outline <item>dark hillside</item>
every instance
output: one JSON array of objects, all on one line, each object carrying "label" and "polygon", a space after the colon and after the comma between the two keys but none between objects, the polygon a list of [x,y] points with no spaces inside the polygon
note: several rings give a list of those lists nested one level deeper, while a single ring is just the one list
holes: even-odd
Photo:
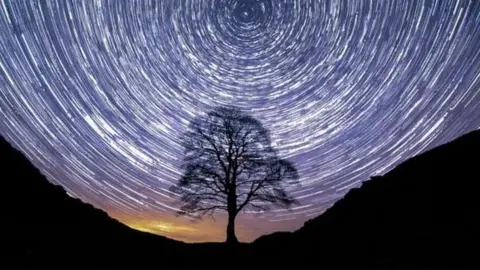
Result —
[{"label": "dark hillside", "polygon": [[458,269],[465,266],[475,258],[473,250],[476,245],[474,237],[479,231],[479,196],[476,188],[479,178],[480,158],[480,131],[474,131],[446,144],[412,158],[401,164],[383,176],[373,177],[359,188],[351,189],[345,197],[336,203],[322,215],[307,222],[302,228],[295,232],[265,236],[255,242],[256,248],[274,250],[274,254],[294,254],[307,260],[318,261],[326,264],[377,267],[381,268],[402,267],[440,266]]},{"label": "dark hillside", "polygon": [[68,196],[63,188],[52,184],[18,151],[0,137],[0,177],[1,181],[0,204],[2,216],[1,244],[2,256],[15,265],[50,265],[60,260],[71,262],[85,263],[94,262],[114,262],[119,263],[130,258],[152,254],[156,256],[168,256],[177,252],[177,248],[185,244],[167,238],[137,231],[130,228],[114,219],[110,218],[105,212],[81,201]]}]

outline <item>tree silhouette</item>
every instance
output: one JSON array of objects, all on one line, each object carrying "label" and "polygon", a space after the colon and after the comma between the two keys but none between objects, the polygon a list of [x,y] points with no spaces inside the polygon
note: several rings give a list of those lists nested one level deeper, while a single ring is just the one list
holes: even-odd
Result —
[{"label": "tree silhouette", "polygon": [[268,130],[264,128],[260,122],[235,107],[218,107],[204,116],[195,118],[190,124],[189,131],[185,133],[181,141],[184,148],[184,173],[178,183],[170,189],[179,194],[183,204],[180,209],[179,214],[192,216],[200,218],[207,214],[213,215],[216,210],[225,210],[228,214],[228,221],[226,233],[226,243],[238,243],[235,233],[235,219],[242,210],[266,211],[274,207],[288,208],[293,204],[298,202],[285,191],[285,184],[297,184],[298,176],[297,170],[291,162],[278,158],[276,152],[271,146],[271,142]]}]

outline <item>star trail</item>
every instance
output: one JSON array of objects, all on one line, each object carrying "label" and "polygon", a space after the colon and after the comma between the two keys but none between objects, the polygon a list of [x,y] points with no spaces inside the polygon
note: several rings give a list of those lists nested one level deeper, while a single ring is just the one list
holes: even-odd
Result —
[{"label": "star trail", "polygon": [[301,184],[288,190],[302,202],[290,211],[278,210],[267,213],[243,213],[238,220],[239,240],[250,241],[263,234],[279,230],[296,230],[307,220],[319,215],[352,188],[374,175],[381,175],[408,158],[480,127],[480,1],[430,1],[224,0],[100,1],[6,1],[0,1],[0,133],[19,149],[54,183],[62,185],[69,194],[101,208],[132,227],[187,241],[222,241],[224,237],[224,216],[195,223],[175,215],[178,197],[167,189],[181,176],[182,149],[179,140],[192,118],[220,105],[235,105],[259,119],[271,132],[272,140],[281,157],[294,161],[299,171]]}]

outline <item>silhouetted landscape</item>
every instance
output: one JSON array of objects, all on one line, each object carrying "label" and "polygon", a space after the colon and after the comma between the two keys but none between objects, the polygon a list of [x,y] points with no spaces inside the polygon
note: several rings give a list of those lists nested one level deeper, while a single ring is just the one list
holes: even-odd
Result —
[{"label": "silhouetted landscape", "polygon": [[[317,268],[349,266],[388,269],[435,269],[439,267],[458,269],[468,266],[476,258],[474,237],[478,232],[478,192],[474,187],[478,177],[480,145],[480,131],[473,131],[453,141],[407,160],[383,176],[374,176],[360,187],[351,190],[323,214],[305,223],[303,227],[294,232],[279,232],[261,237],[251,244],[240,244],[234,248],[225,248],[222,243],[187,244],[163,237],[134,230],[111,218],[104,212],[69,196],[61,187],[51,184],[23,155],[4,140],[0,141],[0,156],[2,188],[1,196],[2,218],[1,236],[2,264],[12,266],[4,269],[28,267],[36,268],[49,267],[67,268],[65,262],[75,265],[102,265],[107,268],[132,263],[154,263],[161,259],[169,259],[177,265],[182,264],[210,265],[231,255],[247,265],[260,260],[273,261],[280,265],[289,260],[302,257],[301,264],[311,264]],[[170,262],[163,260],[162,266]]]},{"label": "silhouetted landscape", "polygon": [[476,182],[480,179],[480,0],[392,0],[370,1],[315,0],[119,0],[115,1],[47,0],[0,0],[0,269],[252,269],[476,269],[479,198]]}]

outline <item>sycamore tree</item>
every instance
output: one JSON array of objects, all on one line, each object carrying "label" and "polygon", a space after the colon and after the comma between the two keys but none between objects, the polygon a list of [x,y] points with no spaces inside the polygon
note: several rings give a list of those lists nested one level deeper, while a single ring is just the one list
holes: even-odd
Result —
[{"label": "sycamore tree", "polygon": [[226,232],[226,243],[232,243],[238,242],[235,232],[235,220],[240,212],[249,209],[255,211],[267,211],[273,208],[287,208],[298,202],[286,192],[286,186],[296,184],[298,180],[298,174],[296,168],[290,161],[278,158],[276,151],[272,148],[269,132],[259,121],[235,107],[218,107],[204,116],[195,118],[189,125],[189,129],[180,140],[184,149],[184,173],[176,185],[172,186],[171,190],[179,194],[182,205],[178,214],[193,216],[200,218],[207,214],[213,214],[216,210],[225,211],[228,215],[228,220]]}]

